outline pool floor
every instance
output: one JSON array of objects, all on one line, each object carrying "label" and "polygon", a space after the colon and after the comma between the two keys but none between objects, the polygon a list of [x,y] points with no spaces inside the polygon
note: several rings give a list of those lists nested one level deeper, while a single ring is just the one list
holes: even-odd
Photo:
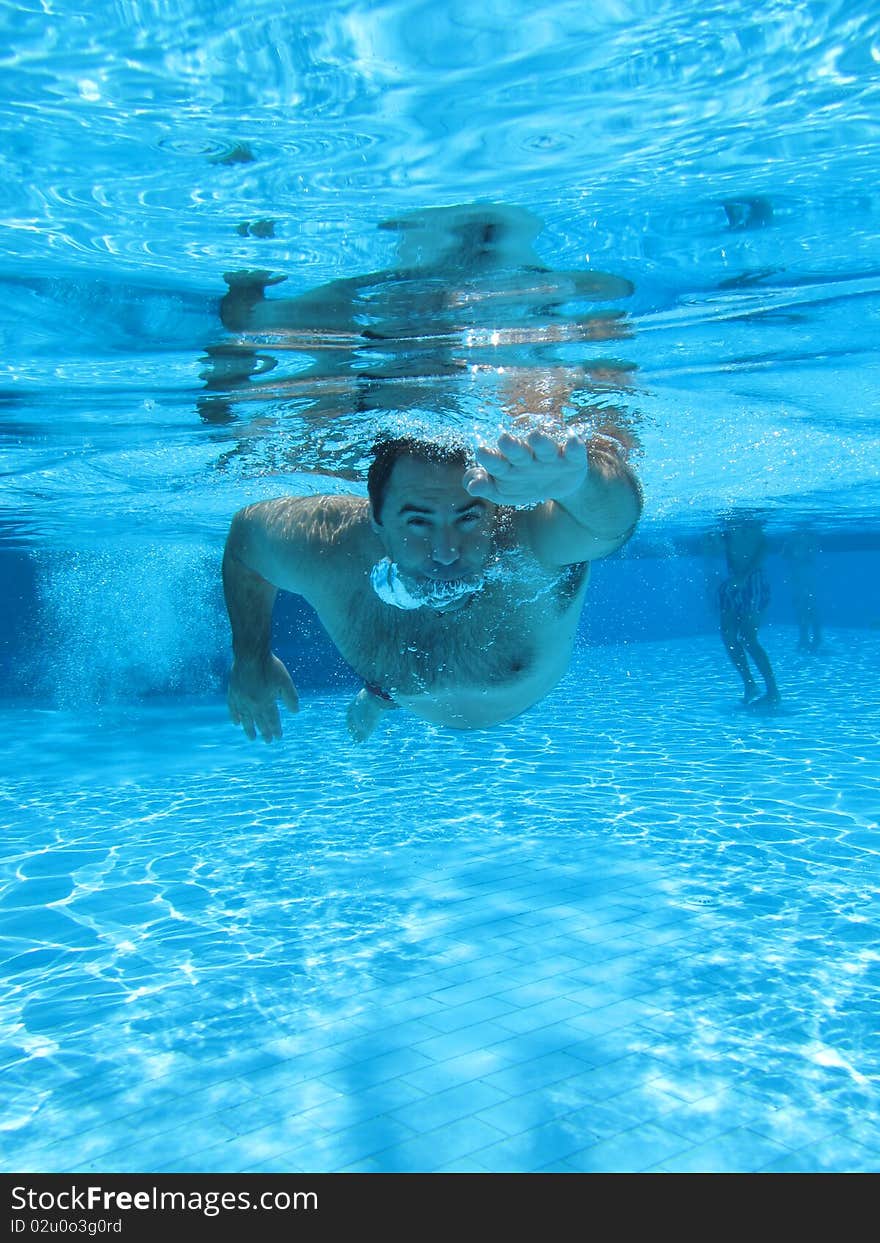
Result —
[{"label": "pool floor", "polygon": [[4,955],[2,1168],[33,1172],[614,1171],[875,1171],[880,1169],[880,796],[878,792],[880,633],[832,631],[819,655],[798,654],[793,631],[779,626],[765,635],[785,699],[780,713],[760,718],[737,707],[735,678],[715,636],[582,651],[560,689],[524,719],[482,735],[443,733],[395,713],[367,748],[344,742],[342,696],[308,697],[278,746],[250,745],[231,729],[220,701],[108,707],[96,714],[10,705],[1,711],[6,771],[0,923]]}]

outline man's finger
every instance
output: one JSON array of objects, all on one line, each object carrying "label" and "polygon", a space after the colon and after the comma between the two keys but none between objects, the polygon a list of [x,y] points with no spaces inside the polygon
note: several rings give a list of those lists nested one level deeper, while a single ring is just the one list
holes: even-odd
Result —
[{"label": "man's finger", "polygon": [[465,475],[464,483],[465,489],[470,495],[491,501],[495,503],[502,503],[502,499],[497,485],[490,475],[480,468],[474,468]]},{"label": "man's finger", "polygon": [[528,446],[538,461],[547,462],[555,460],[560,455],[560,446],[554,438],[540,431],[533,431],[528,438]]},{"label": "man's finger", "polygon": [[273,700],[263,706],[259,714],[255,718],[256,725],[264,741],[268,743],[282,736],[282,731],[279,711],[276,702]]},{"label": "man's finger", "polygon": [[288,709],[293,712],[299,712],[298,694],[292,683],[289,685],[281,687],[281,697],[283,702]]},{"label": "man's finger", "polygon": [[484,446],[479,446],[475,454],[476,458],[487,474],[497,476],[505,474],[512,469],[511,462],[500,451]]},{"label": "man's finger", "polygon": [[528,442],[505,432],[500,435],[497,444],[497,449],[507,460],[515,465],[527,463],[532,457]]}]

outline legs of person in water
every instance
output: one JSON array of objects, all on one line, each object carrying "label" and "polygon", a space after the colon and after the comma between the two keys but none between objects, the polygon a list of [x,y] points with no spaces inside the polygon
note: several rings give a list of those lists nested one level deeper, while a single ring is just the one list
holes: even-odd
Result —
[{"label": "legs of person in water", "polygon": [[733,612],[723,611],[721,615],[721,634],[724,645],[730,659],[742,679],[744,689],[743,702],[746,706],[760,697],[760,691],[752,675],[746,650],[740,637],[739,619]]},{"label": "legs of person in water", "polygon": [[799,624],[799,639],[798,646],[800,650],[814,652],[818,650],[821,645],[821,629],[818,617],[818,611],[814,603],[810,601],[803,604],[800,609],[798,618]]},{"label": "legs of person in water", "polygon": [[766,690],[764,696],[748,698],[747,703],[755,707],[771,707],[780,703],[780,696],[773,671],[767,653],[758,640],[757,631],[758,618],[751,616],[739,620],[739,631],[744,649],[751,658],[764,681]]}]

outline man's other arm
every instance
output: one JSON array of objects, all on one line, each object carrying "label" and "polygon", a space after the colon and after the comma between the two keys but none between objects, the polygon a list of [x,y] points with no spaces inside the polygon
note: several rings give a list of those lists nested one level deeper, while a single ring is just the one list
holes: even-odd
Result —
[{"label": "man's other arm", "polygon": [[271,630],[273,607],[279,588],[307,596],[320,570],[322,551],[333,528],[333,509],[343,498],[314,497],[310,498],[284,498],[248,506],[234,515],[225,546],[222,570],[224,595],[232,633],[233,663],[229,683],[228,702],[231,719],[253,740],[258,732],[267,743],[283,733],[276,700],[280,699],[292,712],[298,709],[298,696],[285,665],[271,650]]}]

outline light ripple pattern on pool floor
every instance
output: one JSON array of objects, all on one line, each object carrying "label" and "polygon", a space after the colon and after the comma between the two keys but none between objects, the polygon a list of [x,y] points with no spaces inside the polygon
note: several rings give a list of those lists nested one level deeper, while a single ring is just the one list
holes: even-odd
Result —
[{"label": "light ripple pattern on pool floor", "polygon": [[[880,1169],[880,800],[877,793],[880,634],[832,631],[822,657],[801,658],[788,628],[767,631],[785,699],[780,713],[758,717],[737,707],[735,678],[715,637],[581,651],[558,692],[522,719],[484,734],[445,733],[396,713],[366,748],[346,743],[343,697],[309,698],[273,748],[248,744],[231,730],[220,702],[168,703],[112,712],[93,722],[18,706],[3,713],[6,765],[0,930],[8,982],[2,1006],[3,1167],[39,1171]],[[40,762],[59,743],[54,765]]]}]

